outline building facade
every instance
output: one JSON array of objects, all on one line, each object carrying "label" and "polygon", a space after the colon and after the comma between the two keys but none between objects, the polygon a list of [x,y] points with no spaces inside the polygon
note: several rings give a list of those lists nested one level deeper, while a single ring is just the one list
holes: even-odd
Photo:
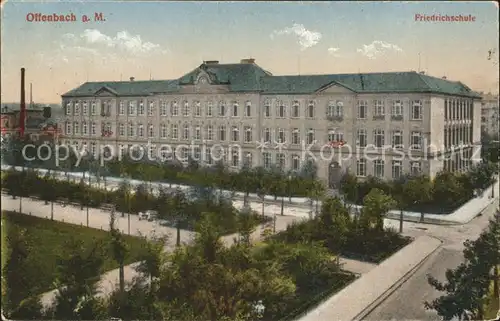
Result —
[{"label": "building facade", "polygon": [[[63,141],[96,154],[110,146],[114,154],[138,144],[147,147],[147,152],[160,158],[173,156],[184,161],[190,156],[211,165],[214,158],[221,158],[232,168],[240,168],[244,163],[267,167],[277,165],[286,170],[299,170],[308,158],[318,164],[318,176],[334,187],[346,169],[360,177],[375,176],[387,179],[395,179],[406,173],[423,173],[432,177],[441,170],[465,170],[480,151],[480,121],[481,105],[480,96],[463,84],[414,72],[293,76],[275,76],[256,65],[253,59],[246,59],[237,64],[220,64],[216,61],[207,61],[194,70],[176,80],[154,81],[97,82],[88,82],[62,96],[65,112]],[[342,147],[337,144],[332,149],[332,143],[344,142]],[[460,147],[461,153],[452,153]]]},{"label": "building facade", "polygon": [[499,131],[499,117],[500,113],[498,97],[490,93],[482,95],[481,114],[481,131],[491,137],[495,137],[495,139],[498,139]]}]

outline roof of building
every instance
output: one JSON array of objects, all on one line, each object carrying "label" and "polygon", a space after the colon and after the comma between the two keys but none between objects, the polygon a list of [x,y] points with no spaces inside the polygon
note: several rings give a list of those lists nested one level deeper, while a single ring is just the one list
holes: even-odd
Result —
[{"label": "roof of building", "polygon": [[61,96],[66,97],[80,97],[96,95],[100,90],[106,90],[118,96],[141,96],[152,95],[156,93],[176,93],[184,85],[194,84],[199,74],[205,72],[209,77],[212,84],[227,85],[231,92],[260,92],[264,94],[310,94],[335,83],[357,93],[432,93],[480,98],[481,96],[459,81],[452,81],[415,72],[360,73],[350,74],[302,75],[275,76],[254,63],[224,64],[212,63],[208,64],[204,63],[202,65],[177,79],[171,80],[87,82]]},{"label": "roof of building", "polygon": [[[58,109],[62,110],[62,108],[60,104],[34,104],[34,106],[30,106],[29,102],[26,105],[26,110],[29,111],[37,111],[42,112],[44,107],[51,107],[53,112]],[[1,113],[9,113],[16,112],[20,110],[20,103],[3,103],[0,109]]]}]

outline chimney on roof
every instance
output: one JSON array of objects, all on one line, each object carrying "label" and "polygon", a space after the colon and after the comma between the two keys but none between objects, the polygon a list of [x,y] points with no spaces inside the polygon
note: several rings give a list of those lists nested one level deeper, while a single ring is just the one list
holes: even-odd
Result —
[{"label": "chimney on roof", "polygon": [[255,59],[253,58],[250,58],[246,59],[241,59],[240,62],[242,64],[251,64],[255,63]]},{"label": "chimney on roof", "polygon": [[202,63],[209,65],[219,64],[219,61],[217,60],[207,60],[209,61],[205,61]]},{"label": "chimney on roof", "polygon": [[445,80],[448,78],[445,76],[443,76],[442,79]]},{"label": "chimney on roof", "polygon": [[133,82],[135,79],[135,77],[130,77],[130,81]]}]

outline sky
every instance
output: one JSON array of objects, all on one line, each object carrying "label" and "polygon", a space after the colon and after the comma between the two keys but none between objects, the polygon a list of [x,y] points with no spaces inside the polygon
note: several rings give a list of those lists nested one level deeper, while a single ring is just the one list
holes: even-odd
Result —
[{"label": "sky", "polygon": [[[354,73],[362,72],[423,71],[430,75],[460,81],[477,91],[498,93],[498,7],[492,2],[222,2],[103,2],[97,1],[25,2],[14,0],[2,3],[1,36],[1,101],[17,102],[20,98],[20,67],[26,68],[26,89],[32,83],[34,101],[38,103],[60,103],[62,94],[88,81],[120,81],[133,77],[137,80],[160,79],[175,79],[196,68],[205,60],[218,60],[222,63],[234,63],[246,58],[254,58],[257,64],[275,75]],[[435,22],[414,20],[416,15],[459,15],[476,17],[474,22]],[[31,22],[27,20],[36,13],[49,15],[73,13],[77,19],[73,22]],[[94,13],[101,13],[105,21],[94,21]],[[82,22],[82,15],[88,16],[90,21]]]}]

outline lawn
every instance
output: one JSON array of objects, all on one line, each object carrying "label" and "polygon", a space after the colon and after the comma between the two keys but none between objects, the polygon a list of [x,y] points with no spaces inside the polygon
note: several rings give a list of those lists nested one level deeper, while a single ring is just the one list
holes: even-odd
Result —
[{"label": "lawn", "polygon": [[[78,241],[82,241],[85,247],[89,247],[93,244],[95,240],[102,240],[109,237],[109,233],[105,231],[74,225],[64,223],[17,213],[2,210],[2,268],[7,260],[8,246],[4,240],[4,236],[8,234],[10,230],[18,228],[26,230],[26,242],[29,249],[27,259],[29,264],[36,262],[37,274],[38,278],[33,284],[32,293],[43,293],[54,288],[53,284],[57,277],[57,260],[60,253],[62,253],[69,240],[74,239]],[[124,235],[125,240],[129,247],[130,251],[125,263],[128,264],[138,261],[139,254],[146,243],[144,239],[132,236]],[[104,271],[112,270],[118,267],[117,263],[112,259],[110,254],[104,256]]]}]

